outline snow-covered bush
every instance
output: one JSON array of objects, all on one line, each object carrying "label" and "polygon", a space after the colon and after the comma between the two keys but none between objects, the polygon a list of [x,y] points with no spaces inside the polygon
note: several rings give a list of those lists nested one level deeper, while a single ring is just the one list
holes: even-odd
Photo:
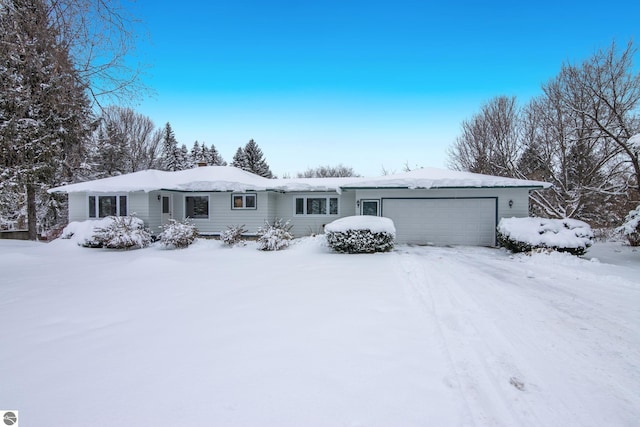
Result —
[{"label": "snow-covered bush", "polygon": [[266,221],[264,227],[260,227],[257,233],[258,237],[257,241],[259,250],[267,251],[271,251],[283,249],[289,246],[290,242],[293,238],[293,236],[290,231],[292,227],[289,221],[283,222],[283,219],[277,219],[271,224]]},{"label": "snow-covered bush", "polygon": [[221,241],[226,245],[230,246],[241,245],[245,244],[243,237],[247,232],[243,225],[235,225],[233,226],[228,226],[227,229],[221,232],[220,237]]},{"label": "snow-covered bush", "polygon": [[151,235],[144,225],[142,220],[134,216],[123,216],[121,217],[110,217],[111,221],[105,227],[96,228],[95,233],[93,238],[103,247],[111,249],[128,249],[143,248],[147,246],[151,243]]},{"label": "snow-covered bush", "polygon": [[61,239],[69,239],[76,242],[79,246],[94,248],[101,248],[103,244],[96,240],[96,230],[107,228],[112,222],[114,217],[106,217],[106,218],[95,220],[91,220],[69,223],[63,230],[60,236]]},{"label": "snow-covered bush", "polygon": [[514,252],[525,252],[537,249],[547,249],[570,253],[576,255],[583,255],[592,244],[593,234],[590,226],[582,221],[571,219],[549,219],[532,217],[534,218],[502,218],[497,229],[498,244]]},{"label": "snow-covered bush", "polygon": [[640,205],[635,209],[629,212],[625,218],[623,225],[617,228],[616,231],[623,234],[628,240],[631,246],[640,246]]},{"label": "snow-covered bush", "polygon": [[395,234],[395,227],[391,219],[382,217],[360,215],[342,218],[335,221],[325,226],[325,232],[328,245],[335,251],[343,253],[363,253],[386,252],[391,250],[394,246]]},{"label": "snow-covered bush", "polygon": [[158,236],[162,245],[168,248],[176,248],[178,249],[187,247],[196,240],[198,233],[197,229],[187,218],[181,223],[171,218],[166,224],[159,226],[163,230]]}]

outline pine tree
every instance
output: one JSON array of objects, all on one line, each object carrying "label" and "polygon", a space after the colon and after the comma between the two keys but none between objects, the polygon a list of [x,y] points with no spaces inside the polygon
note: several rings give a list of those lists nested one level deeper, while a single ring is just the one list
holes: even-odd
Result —
[{"label": "pine tree", "polygon": [[98,173],[98,177],[102,177],[118,175],[122,174],[126,172],[126,167],[124,163],[127,153],[127,146],[126,141],[116,125],[110,122],[106,127],[106,132],[101,127],[98,131],[96,152],[97,156],[95,163]]},{"label": "pine tree", "polygon": [[184,170],[192,168],[193,162],[191,158],[188,150],[185,144],[183,144],[177,152],[177,170]]},{"label": "pine tree", "polygon": [[162,143],[162,148],[161,169],[167,171],[173,171],[180,170],[178,166],[179,159],[178,158],[179,155],[177,145],[177,140],[169,122],[166,123]]},{"label": "pine tree", "polygon": [[208,147],[203,143],[201,148],[202,158],[202,162],[209,166],[211,165],[210,160],[210,152]]},{"label": "pine tree", "polygon": [[261,150],[252,138],[247,144],[244,149],[244,154],[246,158],[246,170],[263,177],[268,178],[273,178],[273,175],[268,165],[264,159],[263,154]]},{"label": "pine tree", "polygon": [[203,153],[204,149],[206,148],[203,143],[202,149],[200,146],[199,142],[196,140],[191,150],[190,155],[193,163],[192,167],[196,166],[200,163],[206,162]]},{"label": "pine tree", "polygon": [[247,156],[246,156],[245,152],[242,147],[238,147],[238,148],[234,156],[232,161],[231,166],[247,171],[251,171],[249,168]]},{"label": "pine tree", "polygon": [[227,162],[223,160],[223,159],[215,147],[216,146],[212,144],[208,151],[207,163],[210,165],[217,166],[227,166]]},{"label": "pine tree", "polygon": [[[29,238],[36,239],[38,217],[37,194],[45,194],[42,189],[58,183],[71,181],[85,153],[90,129],[91,117],[90,104],[85,91],[86,86],[79,77],[72,61],[68,44],[61,42],[57,28],[51,24],[47,15],[47,5],[41,0],[14,0],[3,3],[0,9],[0,56],[3,60],[0,70],[0,167],[2,171],[0,179],[0,192],[4,188],[24,188],[26,195]],[[50,205],[48,200],[39,199],[41,204]]]}]

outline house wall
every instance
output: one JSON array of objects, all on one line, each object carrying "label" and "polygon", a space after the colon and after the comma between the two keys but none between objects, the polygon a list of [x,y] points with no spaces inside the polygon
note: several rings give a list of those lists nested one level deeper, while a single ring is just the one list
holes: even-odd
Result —
[{"label": "house wall", "polygon": [[[173,219],[184,220],[185,206],[185,196],[190,195],[209,195],[209,219],[192,219],[201,234],[208,235],[217,235],[231,225],[244,225],[249,234],[254,234],[267,221],[271,222],[276,218],[288,219],[293,226],[292,232],[297,237],[324,232],[324,226],[338,218],[359,214],[358,200],[365,199],[406,198],[473,198],[484,197],[497,198],[497,221],[504,217],[528,217],[529,191],[525,188],[470,188],[466,189],[370,189],[346,190],[339,194],[332,192],[296,192],[288,193],[266,192],[254,192],[257,196],[257,209],[232,209],[232,195],[241,193],[223,192],[214,192],[192,193],[172,192]],[[128,209],[130,214],[134,213],[145,222],[154,235],[158,233],[161,220],[161,203],[158,198],[160,191],[147,192],[134,192],[128,194]],[[295,198],[300,197],[339,197],[339,215],[295,215]],[[88,219],[87,193],[69,193],[69,221],[83,221]],[[510,199],[514,203],[509,207]]]},{"label": "house wall", "polygon": [[[498,202],[498,206],[497,215],[498,221],[502,218],[519,217],[527,217],[529,213],[529,190],[526,188],[462,188],[460,189],[371,189],[356,190],[355,201],[366,199],[401,198],[475,198],[490,197],[497,198]],[[512,208],[509,207],[509,200],[513,201]]]},{"label": "house wall", "polygon": [[154,191],[147,193],[147,214],[144,220],[152,235],[158,235],[162,231],[160,227],[162,219],[161,211],[162,203],[159,199],[161,192],[159,191]]},{"label": "house wall", "polygon": [[131,215],[135,214],[139,218],[148,223],[149,215],[149,193],[141,192],[136,192],[128,193],[128,199],[127,204],[128,214]]},{"label": "house wall", "polygon": [[276,219],[278,210],[277,209],[278,202],[279,198],[279,193],[269,192],[267,193],[268,203],[268,208],[267,215],[268,221],[272,222]]},{"label": "house wall", "polygon": [[110,195],[115,194],[120,195],[127,194],[127,204],[128,214],[133,214],[147,222],[149,215],[149,195],[143,192],[121,193],[90,193],[82,192],[80,193],[69,193],[68,197],[69,203],[69,222],[78,221],[84,221],[89,219],[88,206],[88,195]]},{"label": "house wall", "polygon": [[69,193],[68,197],[69,207],[69,222],[84,221],[88,219],[88,201],[86,193]]},{"label": "house wall", "polygon": [[173,192],[173,198],[174,218],[182,221],[185,217],[185,198],[188,196],[196,196],[203,195],[209,197],[209,219],[191,219],[191,221],[197,228],[199,233],[205,235],[219,235],[220,232],[226,230],[228,226],[239,225],[244,225],[249,234],[255,234],[259,227],[263,226],[266,220],[271,220],[270,213],[272,209],[270,202],[272,198],[268,192],[247,192],[246,194],[257,194],[257,209],[232,209],[232,196],[235,194],[244,194],[239,192],[209,192],[185,193]]},{"label": "house wall", "polygon": [[[355,192],[351,191],[338,194],[335,192],[303,192],[281,193],[277,194],[277,204],[275,212],[277,218],[281,218],[285,220],[289,220],[293,227],[291,231],[297,237],[323,233],[325,225],[339,218],[347,216],[351,216],[355,214]],[[295,215],[295,199],[299,197],[338,197],[339,201],[338,211],[338,215]]]}]

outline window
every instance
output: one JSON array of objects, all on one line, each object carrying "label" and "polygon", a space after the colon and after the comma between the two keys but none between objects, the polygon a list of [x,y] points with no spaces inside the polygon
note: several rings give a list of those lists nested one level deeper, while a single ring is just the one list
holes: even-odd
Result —
[{"label": "window", "polygon": [[88,197],[88,206],[89,218],[104,218],[110,216],[126,216],[128,211],[127,206],[127,196],[123,195],[110,195],[100,196],[92,195]]},{"label": "window", "polygon": [[257,209],[257,194],[233,194],[232,197],[232,209]]},{"label": "window", "polygon": [[379,214],[379,200],[362,200],[362,215],[378,216]]},{"label": "window", "polygon": [[166,196],[162,196],[162,213],[165,214],[170,214],[170,197]]},{"label": "window", "polygon": [[338,197],[301,197],[295,199],[295,215],[338,215]]},{"label": "window", "polygon": [[192,219],[209,219],[209,196],[185,196],[185,216]]}]

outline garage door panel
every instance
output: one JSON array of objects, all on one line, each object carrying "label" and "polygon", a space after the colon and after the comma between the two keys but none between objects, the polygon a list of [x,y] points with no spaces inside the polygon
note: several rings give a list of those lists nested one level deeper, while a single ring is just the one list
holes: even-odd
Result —
[{"label": "garage door panel", "polygon": [[470,245],[491,246],[495,245],[496,209],[496,200],[492,198],[488,199],[473,199],[383,199],[382,208],[382,215],[393,220],[396,228],[396,242],[401,243],[431,244],[438,245]]}]

